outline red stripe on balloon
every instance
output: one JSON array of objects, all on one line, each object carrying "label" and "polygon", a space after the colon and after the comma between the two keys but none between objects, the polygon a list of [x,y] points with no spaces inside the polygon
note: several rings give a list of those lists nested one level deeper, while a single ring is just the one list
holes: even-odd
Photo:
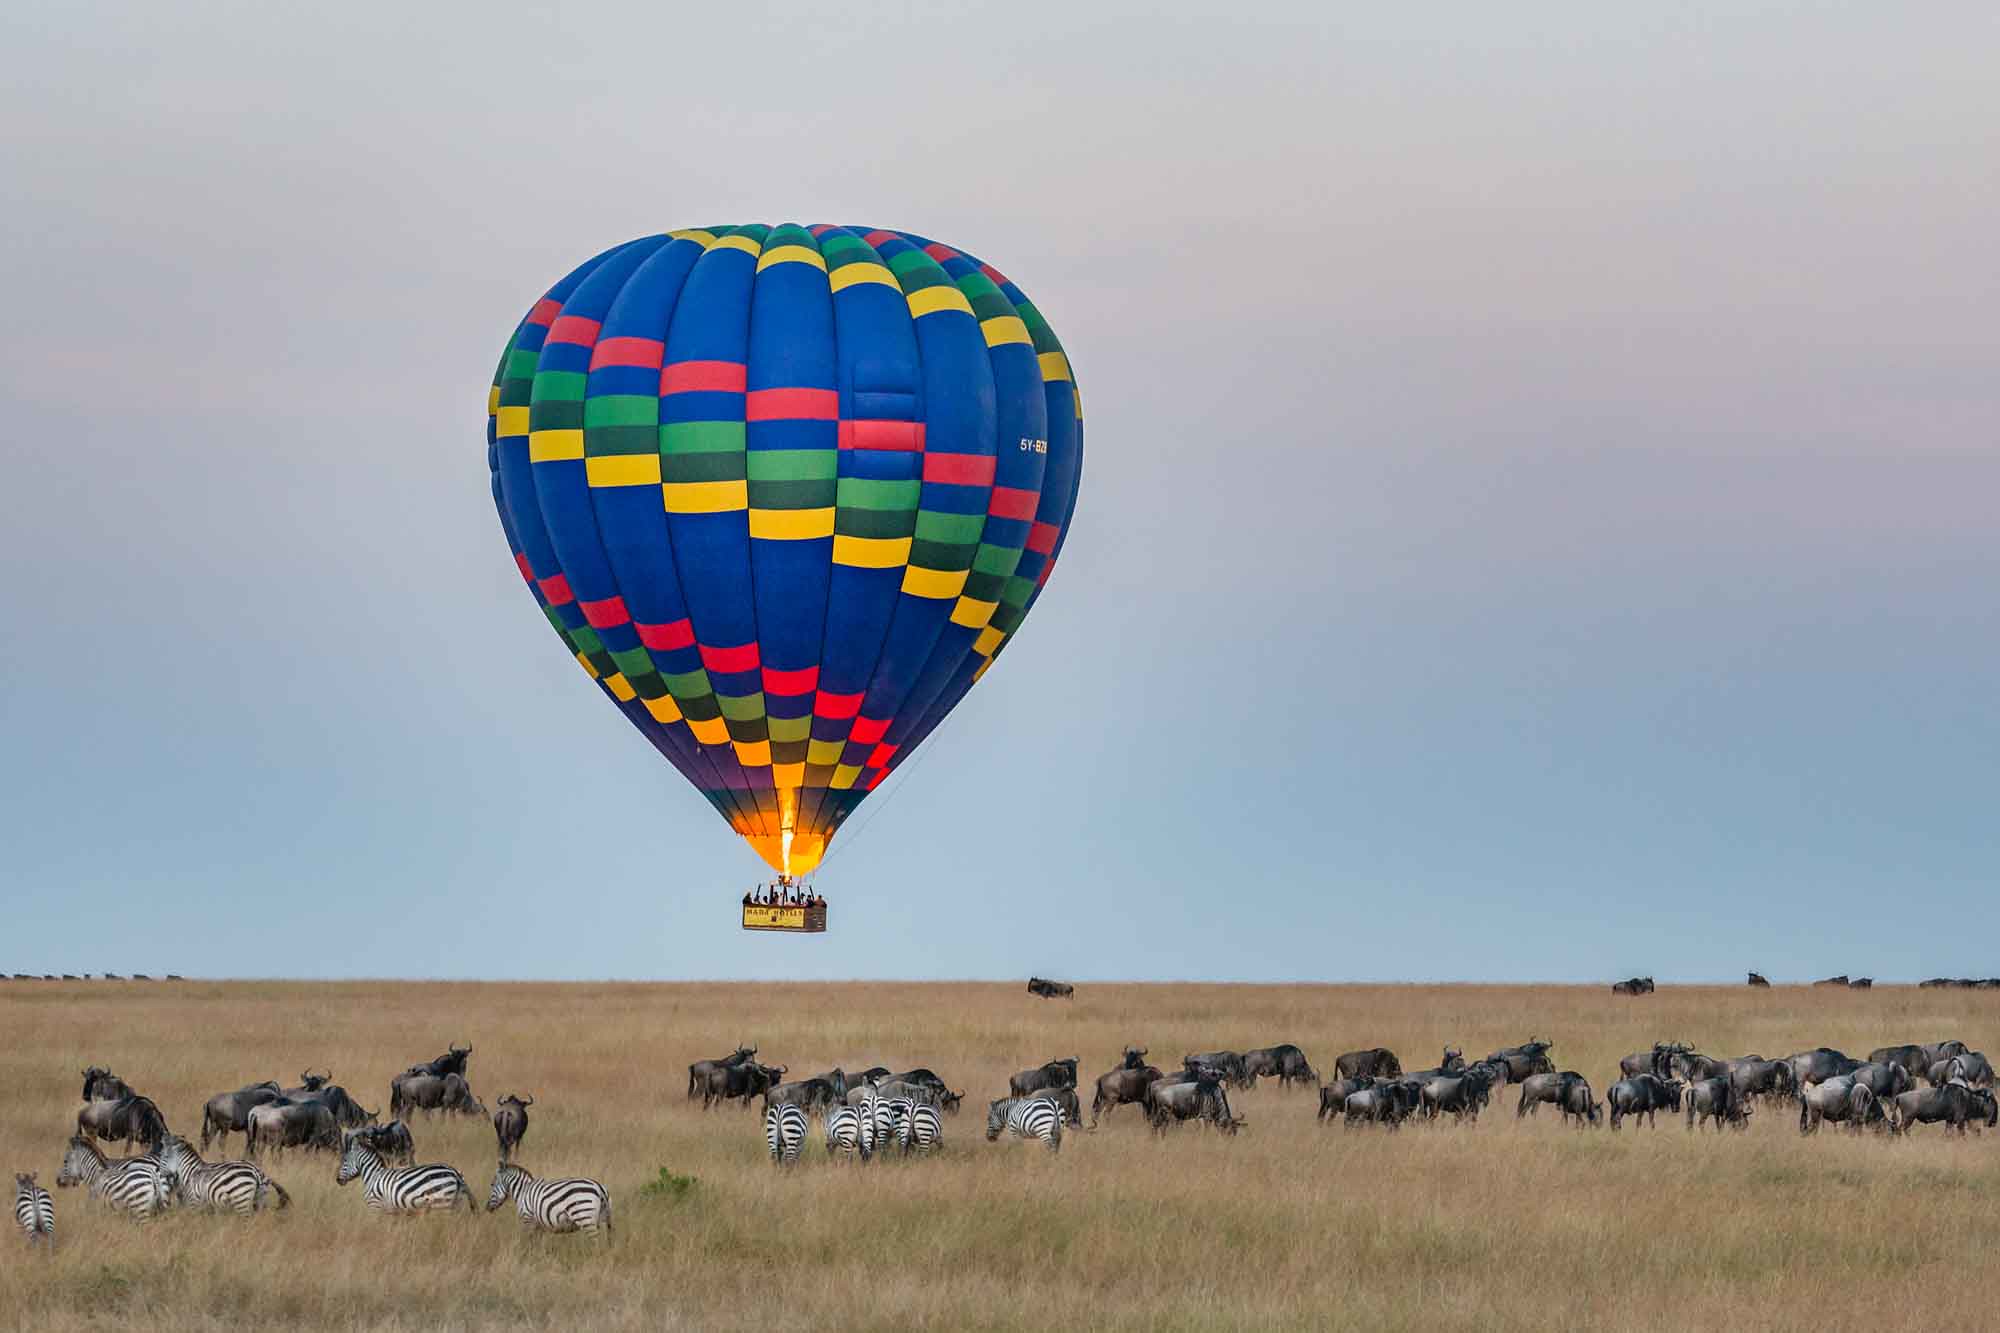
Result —
[{"label": "red stripe on balloon", "polygon": [[988,513],[992,516],[1006,519],[1025,520],[1032,519],[1038,507],[1039,497],[1038,492],[1018,488],[1004,487],[995,487],[990,497]]},{"label": "red stripe on balloon", "polygon": [[748,369],[743,362],[712,361],[686,361],[666,365],[662,371],[660,392],[662,396],[678,393],[704,391],[745,392]]},{"label": "red stripe on balloon", "polygon": [[891,723],[892,719],[872,719],[860,717],[855,722],[848,737],[851,743],[863,745],[873,745],[879,742]]},{"label": "red stripe on balloon", "polygon": [[660,340],[630,336],[615,336],[601,340],[595,345],[590,365],[592,370],[608,367],[632,367],[659,369],[663,363],[664,343]]},{"label": "red stripe on balloon", "polygon": [[557,318],[552,324],[546,342],[571,344],[589,347],[594,344],[601,329],[600,321],[579,316],[564,315]]},{"label": "red stripe on balloon", "polygon": [[836,390],[811,388],[769,388],[749,392],[746,397],[746,421],[793,420],[835,420],[838,416],[838,394]]},{"label": "red stripe on balloon", "polygon": [[816,665],[797,670],[781,670],[766,666],[762,667],[763,685],[768,694],[783,696],[799,696],[814,692],[818,683],[819,669]]},{"label": "red stripe on balloon", "polygon": [[589,626],[600,629],[626,624],[630,619],[628,610],[621,596],[614,596],[606,599],[578,602]]},{"label": "red stripe on balloon", "polygon": [[559,606],[569,603],[574,597],[564,575],[559,574],[538,581],[538,586],[550,605]]},{"label": "red stripe on balloon", "polygon": [[1052,554],[1059,532],[1057,525],[1044,522],[1037,522],[1031,528],[1026,545],[1027,549],[1043,555]]},{"label": "red stripe on balloon", "polygon": [[925,443],[925,426],[920,422],[877,420],[841,420],[838,429],[838,445],[839,449],[914,452],[923,451]]},{"label": "red stripe on balloon", "polygon": [[744,672],[758,669],[760,663],[758,646],[755,640],[745,644],[732,647],[715,647],[705,644],[700,646],[700,653],[704,664],[709,670],[724,673]]},{"label": "red stripe on balloon", "polygon": [[550,325],[560,314],[562,306],[560,302],[544,297],[532,309],[525,322],[531,324],[542,326]]},{"label": "red stripe on balloon", "polygon": [[818,690],[815,695],[814,714],[820,717],[830,719],[843,719],[856,717],[864,699],[864,693],[837,695]]},{"label": "red stripe on balloon", "polygon": [[664,624],[651,624],[635,623],[634,628],[642,644],[650,650],[671,651],[692,646],[695,641],[691,623],[687,618]]},{"label": "red stripe on balloon", "polygon": [[992,455],[926,453],[924,457],[923,480],[927,482],[977,486],[990,486],[995,478],[996,460]]}]

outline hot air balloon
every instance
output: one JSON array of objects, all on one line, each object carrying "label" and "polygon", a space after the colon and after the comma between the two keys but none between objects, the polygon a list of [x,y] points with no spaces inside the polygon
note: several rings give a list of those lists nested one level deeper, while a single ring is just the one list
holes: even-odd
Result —
[{"label": "hot air balloon", "polygon": [[[788,905],[853,811],[920,745],[1005,649],[1050,576],[1074,512],[1082,459],[1082,403],[1063,348],[1041,313],[1008,277],[963,251],[907,233],[857,226],[698,227],[635,239],[584,262],[534,304],[506,344],[488,399],[488,456],[493,496],[517,566],[550,624],[590,679],[775,872]],[[757,924],[800,927],[795,913],[758,913]]]}]

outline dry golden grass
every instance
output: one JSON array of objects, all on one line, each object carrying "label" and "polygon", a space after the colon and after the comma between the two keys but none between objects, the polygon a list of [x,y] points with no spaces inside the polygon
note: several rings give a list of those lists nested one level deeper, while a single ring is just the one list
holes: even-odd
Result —
[{"label": "dry golden grass", "polygon": [[[1885,988],[1868,993],[1682,988],[1627,1001],[1593,988],[1084,985],[1073,1003],[1035,1001],[1015,985],[684,985],[247,984],[0,984],[0,1169],[38,1169],[52,1186],[87,1063],[109,1064],[191,1133],[208,1093],[325,1065],[369,1107],[383,1104],[389,1075],[456,1040],[474,1043],[470,1080],[489,1105],[511,1089],[538,1096],[521,1160],[539,1172],[597,1175],[612,1189],[617,1231],[611,1242],[522,1236],[510,1215],[389,1221],[366,1214],[357,1187],[335,1188],[330,1158],[292,1155],[274,1169],[296,1200],[289,1213],[243,1220],[177,1215],[143,1230],[59,1190],[59,1251],[44,1262],[7,1237],[0,1326],[82,1330],[121,1320],[166,1327],[465,1328],[1018,1327],[1731,1328],[1996,1327],[2000,1288],[1990,1263],[2000,1194],[2000,1135],[1958,1140],[1932,1128],[1901,1142],[1829,1131],[1801,1141],[1790,1118],[1766,1113],[1744,1134],[1566,1132],[1551,1113],[1517,1124],[1510,1096],[1474,1129],[1345,1130],[1315,1125],[1316,1096],[1264,1085],[1235,1099],[1250,1125],[1235,1141],[1191,1127],[1158,1139],[1126,1108],[1051,1158],[1036,1147],[983,1142],[983,1105],[1018,1067],[1077,1054],[1089,1081],[1135,1041],[1164,1066],[1190,1050],[1298,1041],[1323,1070],[1340,1050],[1385,1043],[1415,1068],[1450,1041],[1475,1056],[1539,1033],[1603,1092],[1619,1057],[1658,1038],[1687,1039],[1709,1053],[1778,1055],[1822,1042],[1848,1050],[1952,1036],[2000,1050],[2000,995]],[[798,1074],[845,1066],[930,1064],[969,1092],[941,1160],[830,1165],[815,1138],[801,1167],[782,1174],[767,1163],[758,1116],[684,1102],[685,1065],[743,1040]],[[417,1118],[419,1158],[458,1165],[484,1198],[495,1154],[488,1122]],[[698,1182],[678,1200],[640,1192],[663,1165]]]}]

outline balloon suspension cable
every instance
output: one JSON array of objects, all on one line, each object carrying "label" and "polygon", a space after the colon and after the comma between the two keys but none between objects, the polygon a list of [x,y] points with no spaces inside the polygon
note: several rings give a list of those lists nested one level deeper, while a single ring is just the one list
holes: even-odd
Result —
[{"label": "balloon suspension cable", "polygon": [[[879,802],[872,805],[867,816],[851,835],[827,851],[818,868],[823,871],[832,860],[854,844],[892,799],[907,785],[908,777],[903,769],[892,770],[892,776],[902,775],[893,790],[884,795]],[[935,751],[937,743],[957,719],[955,714],[948,714],[925,742],[916,760],[909,766],[908,773],[914,773]]]}]

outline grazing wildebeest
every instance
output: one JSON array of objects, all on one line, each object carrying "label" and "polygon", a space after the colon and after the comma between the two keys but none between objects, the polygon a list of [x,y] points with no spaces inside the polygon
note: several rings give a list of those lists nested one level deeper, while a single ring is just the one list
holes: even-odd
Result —
[{"label": "grazing wildebeest", "polygon": [[1418,1086],[1423,1082],[1438,1076],[1458,1073],[1467,1068],[1462,1053],[1458,1048],[1446,1046],[1440,1065],[1434,1068],[1410,1072],[1400,1075],[1400,1080]]},{"label": "grazing wildebeest", "polygon": [[1533,1075],[1554,1072],[1553,1062],[1547,1054],[1554,1042],[1531,1037],[1529,1041],[1518,1046],[1499,1050],[1487,1056],[1484,1063],[1505,1064],[1508,1082],[1520,1082]]},{"label": "grazing wildebeest", "polygon": [[1232,1051],[1215,1051],[1209,1053],[1184,1056],[1183,1067],[1193,1069],[1198,1068],[1214,1070],[1233,1086],[1243,1089],[1253,1088],[1256,1076],[1249,1070],[1244,1054]]},{"label": "grazing wildebeest", "polygon": [[326,1084],[312,1092],[291,1100],[314,1100],[326,1105],[333,1114],[336,1122],[344,1129],[359,1128],[377,1121],[381,1112],[366,1111],[340,1084]]},{"label": "grazing wildebeest", "polygon": [[1290,1086],[1293,1082],[1319,1084],[1319,1077],[1299,1047],[1293,1044],[1283,1043],[1271,1047],[1256,1049],[1244,1053],[1245,1068],[1250,1077],[1274,1077],[1278,1079],[1281,1089]]},{"label": "grazing wildebeest", "polygon": [[1761,988],[1770,988],[1770,982],[1761,974],[1753,971],[1748,973],[1747,986]]},{"label": "grazing wildebeest", "polygon": [[1703,1055],[1690,1050],[1681,1050],[1672,1057],[1673,1068],[1684,1081],[1691,1083],[1727,1075],[1729,1060]]},{"label": "grazing wildebeest", "polygon": [[407,1165],[414,1163],[414,1142],[408,1126],[402,1120],[392,1120],[386,1124],[365,1126],[355,1132],[355,1138],[369,1147],[386,1162],[400,1162]]},{"label": "grazing wildebeest", "polygon": [[86,1102],[108,1101],[115,1102],[135,1095],[134,1090],[122,1080],[115,1076],[107,1069],[91,1066],[82,1071],[84,1080],[82,1098]]},{"label": "grazing wildebeest", "polygon": [[1357,1123],[1381,1123],[1394,1130],[1418,1108],[1420,1090],[1410,1082],[1394,1081],[1379,1081],[1374,1084],[1350,1094],[1343,1105],[1344,1125],[1350,1127]]},{"label": "grazing wildebeest", "polygon": [[1342,1053],[1335,1062],[1335,1074],[1341,1078],[1370,1077],[1399,1077],[1403,1071],[1396,1053],[1386,1048],[1372,1048]]},{"label": "grazing wildebeest", "polygon": [[123,1140],[128,1154],[133,1140],[140,1141],[148,1151],[158,1148],[167,1131],[163,1115],[151,1099],[136,1095],[128,1095],[115,1101],[101,1100],[90,1102],[78,1112],[75,1131],[81,1136],[93,1136],[104,1141]]},{"label": "grazing wildebeest", "polygon": [[1795,1085],[1801,1089],[1834,1078],[1850,1074],[1864,1062],[1852,1059],[1832,1048],[1821,1047],[1787,1057],[1792,1067]]},{"label": "grazing wildebeest", "polygon": [[1752,1056],[1731,1062],[1729,1074],[1740,1096],[1749,1097],[1761,1095],[1780,1100],[1790,1098],[1795,1092],[1791,1064],[1781,1060],[1768,1060]]},{"label": "grazing wildebeest", "polygon": [[1689,1082],[1685,1092],[1686,1122],[1689,1130],[1694,1131],[1711,1122],[1718,1131],[1727,1126],[1745,1129],[1753,1109],[1747,1098],[1739,1097],[1733,1081],[1727,1074],[1721,1074]]},{"label": "grazing wildebeest", "polygon": [[278,1100],[282,1094],[275,1079],[245,1086],[237,1091],[217,1094],[205,1104],[200,1139],[201,1150],[205,1152],[213,1139],[226,1140],[229,1133],[247,1133],[247,1114],[252,1107]]},{"label": "grazing wildebeest", "polygon": [[1595,1101],[1589,1082],[1577,1075],[1564,1084],[1561,1108],[1565,1123],[1574,1118],[1578,1129],[1599,1123],[1603,1110],[1603,1105]]},{"label": "grazing wildebeest", "polygon": [[836,1102],[844,1102],[851,1085],[847,1075],[840,1067],[836,1067],[815,1077],[832,1088]]},{"label": "grazing wildebeest", "polygon": [[1347,1098],[1355,1093],[1374,1086],[1376,1080],[1368,1076],[1351,1076],[1337,1079],[1321,1086],[1317,1119],[1323,1122],[1330,1118],[1344,1114]]},{"label": "grazing wildebeest", "polygon": [[1030,977],[1027,988],[1029,993],[1044,998],[1057,998],[1072,999],[1074,994],[1074,986],[1069,983],[1035,977]]},{"label": "grazing wildebeest", "polygon": [[1912,1088],[1915,1084],[1907,1069],[1901,1063],[1879,1063],[1869,1062],[1858,1066],[1850,1075],[1855,1084],[1867,1087],[1878,1101],[1884,1101]]},{"label": "grazing wildebeest", "polygon": [[1101,1115],[1119,1106],[1127,1104],[1143,1104],[1147,1088],[1162,1075],[1162,1070],[1149,1066],[1131,1067],[1122,1065],[1097,1079],[1092,1105],[1091,1128],[1095,1128]]},{"label": "grazing wildebeest", "polygon": [[1041,1099],[1050,1101],[1057,1105],[1063,1113],[1066,1125],[1072,1128],[1080,1128],[1082,1124],[1080,1101],[1075,1088],[1071,1087],[1046,1088],[1032,1094],[1030,1099]]},{"label": "grazing wildebeest", "polygon": [[532,1095],[525,1098],[512,1094],[499,1097],[492,1119],[498,1143],[499,1160],[504,1164],[511,1161],[512,1152],[519,1144],[527,1131],[529,1119],[526,1109],[534,1103]]},{"label": "grazing wildebeest", "polygon": [[305,1147],[308,1151],[339,1150],[343,1134],[329,1107],[318,1101],[293,1102],[281,1100],[252,1107],[248,1113],[245,1158],[255,1159],[259,1145],[270,1147],[275,1153],[290,1147]]},{"label": "grazing wildebeest", "polygon": [[705,1087],[715,1071],[741,1065],[753,1059],[756,1053],[756,1047],[739,1046],[732,1055],[711,1060],[699,1060],[688,1066],[687,1098],[691,1100],[696,1094],[698,1089]]},{"label": "grazing wildebeest", "polygon": [[1020,1098],[1045,1088],[1060,1087],[1075,1087],[1077,1079],[1077,1068],[1079,1061],[1077,1057],[1069,1057],[1050,1061],[1035,1069],[1021,1071],[1010,1078],[1010,1096]]},{"label": "grazing wildebeest", "polygon": [[894,1082],[930,1085],[941,1092],[948,1086],[941,1077],[927,1068],[920,1067],[898,1074],[892,1074],[883,1080],[885,1083]]},{"label": "grazing wildebeest", "polygon": [[1799,1093],[1800,1105],[1799,1131],[1802,1135],[1816,1132],[1822,1120],[1847,1124],[1850,1130],[1858,1132],[1863,1126],[1882,1117],[1883,1109],[1867,1086],[1857,1085],[1849,1075],[1839,1075],[1802,1088]]},{"label": "grazing wildebeest", "polygon": [[1562,1106],[1567,1085],[1582,1076],[1574,1071],[1532,1074],[1522,1081],[1520,1097],[1517,1103],[1517,1119],[1534,1113],[1543,1102]]},{"label": "grazing wildebeest", "polygon": [[873,1091],[877,1096],[894,1100],[906,1099],[918,1104],[929,1105],[943,1109],[943,1099],[952,1094],[938,1085],[926,1082],[906,1082],[893,1078],[876,1085]]},{"label": "grazing wildebeest", "polygon": [[1832,977],[1816,980],[1811,984],[1815,987],[1831,987],[1846,988],[1849,984],[1849,979],[1847,975],[1841,974]]},{"label": "grazing wildebeest", "polygon": [[809,1113],[821,1112],[844,1103],[844,1093],[837,1093],[831,1083],[822,1078],[809,1078],[773,1086],[765,1091],[763,1106],[767,1114],[771,1105],[797,1105]]},{"label": "grazing wildebeest", "polygon": [[1907,1134],[1916,1123],[1942,1123],[1963,1135],[1968,1124],[1983,1124],[1989,1128],[2000,1127],[2000,1105],[1990,1090],[1972,1088],[1964,1084],[1950,1083],[1942,1087],[1909,1091],[1895,1098],[1890,1104],[1892,1128],[1899,1134]]},{"label": "grazing wildebeest", "polygon": [[1642,1074],[1622,1079],[1609,1088],[1606,1099],[1610,1112],[1610,1127],[1615,1132],[1625,1117],[1644,1117],[1649,1126],[1656,1125],[1656,1116],[1659,1111],[1677,1112],[1681,1107],[1683,1088],[1678,1080],[1663,1080],[1651,1074]]},{"label": "grazing wildebeest", "polygon": [[1227,1098],[1225,1085],[1221,1080],[1199,1079],[1164,1087],[1159,1080],[1152,1085],[1149,1098],[1149,1120],[1156,1131],[1162,1131],[1169,1125],[1191,1120],[1207,1121],[1223,1132],[1234,1134],[1245,1122],[1233,1116]]},{"label": "grazing wildebeest", "polygon": [[392,1080],[389,1112],[393,1118],[402,1118],[411,1110],[433,1111],[440,1110],[484,1118],[487,1114],[486,1108],[474,1095],[462,1075],[455,1073],[440,1075],[405,1073]]},{"label": "grazing wildebeest", "polygon": [[1651,977],[1634,977],[1611,985],[1612,992],[1617,995],[1632,996],[1653,993],[1656,987]]}]

